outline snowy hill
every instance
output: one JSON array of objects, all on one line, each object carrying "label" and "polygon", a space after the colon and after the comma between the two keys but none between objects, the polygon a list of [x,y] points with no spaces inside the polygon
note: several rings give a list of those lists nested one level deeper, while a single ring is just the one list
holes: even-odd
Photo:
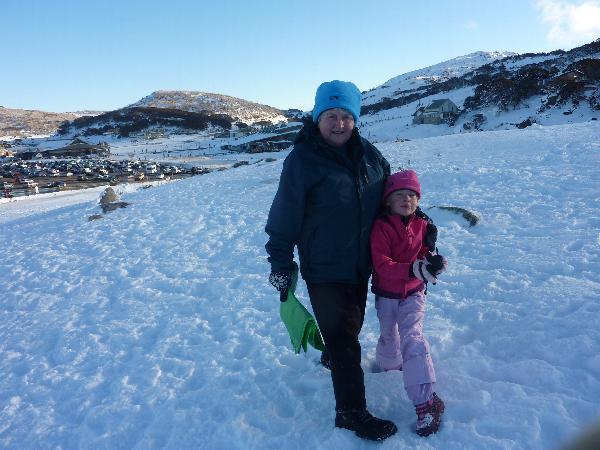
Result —
[{"label": "snowy hill", "polygon": [[145,107],[174,109],[191,112],[206,112],[229,115],[235,120],[249,125],[257,122],[266,121],[273,123],[286,122],[286,118],[280,110],[269,106],[259,104],[238,98],[224,95],[195,91],[156,91],[128,107]]},{"label": "snowy hill", "polygon": [[[57,132],[67,134],[69,129],[78,130],[79,135],[94,135],[104,133],[120,134],[123,124],[128,125],[132,132],[157,126],[176,130],[178,122],[183,123],[180,131],[200,128],[196,126],[199,122],[202,130],[205,123],[218,122],[225,119],[228,123],[224,129],[229,129],[231,123],[236,128],[236,123],[267,125],[282,123],[287,123],[288,117],[298,116],[298,110],[282,111],[272,107],[229,96],[195,91],[157,91],[137,102],[124,108],[108,112],[84,111],[72,113],[54,113],[4,108],[0,106],[0,138],[25,138],[37,135],[49,135]],[[216,124],[222,128],[222,124]]]},{"label": "snowy hill", "polygon": [[[360,125],[371,138],[379,141],[433,136],[474,131],[508,129],[526,126],[532,123],[551,125],[563,123],[577,123],[600,118],[600,40],[566,51],[559,50],[550,53],[536,54],[485,53],[479,52],[396,77],[376,88],[364,93]],[[450,99],[458,108],[458,112],[444,119],[442,125],[413,125],[414,116],[434,102],[443,99]]]},{"label": "snowy hill", "polygon": [[[100,212],[96,201],[71,204],[46,212],[3,220],[3,214],[19,202],[0,204],[0,283],[3,293],[0,303],[0,448],[47,448],[284,449],[373,449],[348,431],[333,428],[334,402],[329,373],[318,364],[318,352],[295,356],[278,314],[279,298],[267,281],[264,225],[286,152],[270,154],[277,158],[122,195],[131,205],[89,223],[87,217]],[[447,403],[443,426],[438,434],[424,439],[413,434],[414,410],[405,396],[401,372],[372,373],[378,325],[371,295],[361,336],[368,404],[373,413],[396,421],[400,432],[376,448],[556,450],[600,417],[600,328],[599,221],[600,123],[588,123],[447,136],[378,145],[394,169],[410,166],[421,175],[424,208],[446,205],[470,208],[482,221],[470,228],[463,218],[435,208],[428,211],[440,227],[439,250],[448,256],[450,267],[439,284],[430,288],[425,326],[438,376],[437,390]],[[308,306],[305,285],[299,285],[299,297]]]},{"label": "snowy hill", "polygon": [[476,52],[439,63],[425,68],[413,71],[395,77],[387,81],[382,85],[374,88],[363,94],[362,100],[363,106],[370,105],[379,101],[386,97],[393,98],[397,93],[412,90],[433,84],[447,81],[452,78],[460,77],[482,66],[497,60],[516,55],[514,52],[481,52]]}]

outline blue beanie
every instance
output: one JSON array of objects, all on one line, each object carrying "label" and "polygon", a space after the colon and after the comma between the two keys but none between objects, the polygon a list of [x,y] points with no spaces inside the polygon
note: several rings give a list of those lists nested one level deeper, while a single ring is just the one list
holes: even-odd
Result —
[{"label": "blue beanie", "polygon": [[321,113],[329,109],[340,108],[346,110],[352,114],[356,123],[360,114],[361,93],[355,84],[345,81],[333,80],[333,81],[322,83],[317,89],[315,97],[315,105],[312,112],[312,119],[316,124]]}]

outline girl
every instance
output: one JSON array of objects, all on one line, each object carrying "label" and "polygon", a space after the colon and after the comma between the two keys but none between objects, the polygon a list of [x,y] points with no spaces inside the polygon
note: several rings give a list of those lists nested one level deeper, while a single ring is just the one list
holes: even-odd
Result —
[{"label": "girl", "polygon": [[371,235],[371,248],[373,263],[372,291],[376,296],[376,308],[380,326],[380,333],[376,353],[377,364],[384,370],[403,370],[404,385],[408,396],[415,406],[417,415],[416,434],[427,436],[438,431],[445,405],[434,391],[435,375],[428,344],[423,335],[423,322],[425,310],[426,282],[435,283],[439,274],[448,266],[444,257],[432,254],[437,236],[437,230],[431,221],[418,207],[421,194],[421,187],[416,173],[410,169],[391,175],[386,181],[383,198],[384,213],[375,220]]}]

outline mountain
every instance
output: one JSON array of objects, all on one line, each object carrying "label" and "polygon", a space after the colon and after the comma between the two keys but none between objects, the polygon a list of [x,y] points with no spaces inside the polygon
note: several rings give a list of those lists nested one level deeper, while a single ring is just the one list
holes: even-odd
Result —
[{"label": "mountain", "polygon": [[170,108],[133,106],[93,116],[86,116],[61,124],[57,131],[58,135],[77,135],[90,136],[106,134],[111,134],[126,138],[132,133],[136,133],[151,129],[169,129],[179,131],[219,131],[228,130],[232,128],[233,119],[228,115],[202,111],[196,112]]},{"label": "mountain", "polygon": [[[431,136],[477,130],[503,129],[526,126],[535,123],[546,124],[571,123],[600,118],[600,39],[568,51],[559,50],[548,53],[531,53],[523,54],[478,52],[392,78],[382,85],[364,93],[360,125],[372,139],[381,140]],[[458,111],[446,118],[444,125],[413,125],[413,118],[436,100],[449,99],[458,107]]]},{"label": "mountain", "polygon": [[245,128],[251,125],[271,125],[282,122],[287,122],[288,117],[293,117],[295,110],[282,111],[272,107],[229,96],[195,91],[157,91],[124,108],[91,117],[82,117],[61,125],[57,132],[62,135],[71,134],[79,134],[90,136],[108,133],[124,137],[150,129],[170,130],[176,133],[183,131],[206,131],[217,132],[237,128]]},{"label": "mountain", "polygon": [[75,119],[81,115],[77,113],[58,113],[33,110],[29,110],[5,108],[0,106],[0,137],[6,136],[15,137],[26,137],[34,135],[46,135],[54,133],[63,122]]},{"label": "mountain", "polygon": [[209,128],[225,130],[234,127],[243,128],[251,124],[270,125],[287,121],[288,117],[297,116],[297,110],[282,111],[272,107],[229,96],[195,91],[156,91],[133,104],[115,111],[103,112],[57,113],[0,108],[0,137],[28,137],[34,135],[55,133],[66,134],[71,132],[90,136],[109,132],[123,136],[155,126],[179,129],[205,130]]},{"label": "mountain", "polygon": [[406,73],[395,77],[387,81],[382,85],[374,88],[363,94],[362,101],[363,106],[370,105],[382,100],[382,98],[393,98],[401,93],[443,82],[453,78],[459,77],[480,67],[491,62],[511,56],[516,56],[518,53],[510,52],[484,52],[480,51],[439,63],[431,66]]},{"label": "mountain", "polygon": [[235,122],[242,122],[248,125],[259,122],[268,122],[272,123],[283,122],[287,120],[282,111],[272,107],[225,95],[195,91],[157,91],[127,107],[144,107],[174,109],[191,112],[206,112],[216,114],[224,114],[230,116]]}]

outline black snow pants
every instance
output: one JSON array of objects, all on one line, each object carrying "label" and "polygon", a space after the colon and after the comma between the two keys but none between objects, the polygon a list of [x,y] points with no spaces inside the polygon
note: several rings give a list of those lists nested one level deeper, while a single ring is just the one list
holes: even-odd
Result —
[{"label": "black snow pants", "polygon": [[330,358],[331,366],[331,374],[336,404],[336,411],[361,410],[366,408],[364,374],[361,365],[361,347],[358,339],[364,320],[368,286],[368,281],[357,284],[341,283],[307,283],[308,292],[313,310]]}]

